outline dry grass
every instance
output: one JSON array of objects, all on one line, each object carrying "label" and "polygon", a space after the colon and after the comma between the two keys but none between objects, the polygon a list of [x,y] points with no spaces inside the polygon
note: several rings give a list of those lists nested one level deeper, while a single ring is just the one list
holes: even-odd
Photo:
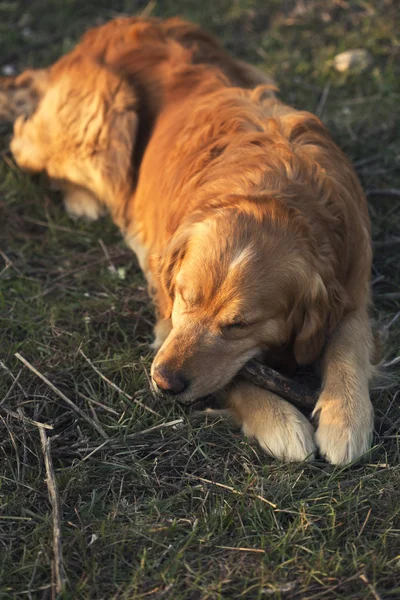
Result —
[{"label": "dry grass", "polygon": [[[195,599],[250,598],[355,599],[400,598],[400,479],[397,395],[400,381],[400,362],[389,367],[390,376],[372,392],[378,413],[389,415],[394,428],[377,440],[369,462],[338,470],[323,463],[283,466],[268,458],[227,424],[156,402],[148,388],[152,313],[138,265],[108,220],[92,225],[71,222],[62,211],[59,199],[40,178],[34,180],[17,170],[7,150],[7,132],[0,141],[0,334],[0,598],[52,598],[65,572],[64,598],[144,598]],[[298,106],[317,111],[355,163],[365,188],[369,190],[375,249],[373,283],[376,319],[388,326],[387,363],[399,355],[400,317],[400,196],[381,191],[400,188],[399,102],[400,98],[399,16],[395,0],[356,1],[232,0],[168,0],[155,4],[154,15],[180,14],[198,21],[219,35],[230,50],[270,71],[279,83],[284,98]],[[70,48],[84,29],[118,12],[139,12],[147,3],[138,1],[92,1],[0,1],[0,65],[42,66]],[[375,62],[362,74],[336,74],[331,67],[332,56],[346,48],[369,48]],[[59,537],[45,479],[53,484],[60,507]],[[62,565],[54,559],[54,539],[60,542]],[[14,357],[18,352],[38,373]],[[49,456],[55,473],[49,475]]]}]

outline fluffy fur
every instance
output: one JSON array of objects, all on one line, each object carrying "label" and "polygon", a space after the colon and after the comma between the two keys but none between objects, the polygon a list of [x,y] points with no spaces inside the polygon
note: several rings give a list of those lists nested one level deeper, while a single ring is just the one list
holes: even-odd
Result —
[{"label": "fluffy fur", "polygon": [[[11,149],[20,167],[32,171],[45,171],[64,191],[66,208],[71,215],[93,219],[108,211],[137,255],[154,299],[158,318],[152,374],[154,385],[186,402],[214,392],[249,437],[254,437],[268,453],[288,461],[312,457],[316,446],[331,463],[346,464],[369,450],[374,417],[367,386],[371,375],[372,336],[368,314],[371,249],[367,202],[353,169],[316,116],[290,108],[277,99],[266,77],[255,69],[228,56],[212,38],[194,26],[176,19],[167,21],[120,19],[88,32],[76,49],[47,70],[2,82],[9,106],[24,86],[32,101],[15,123]],[[283,351],[288,363],[321,364],[323,388],[315,410],[316,430],[290,403],[247,382],[231,380],[249,358]]]}]

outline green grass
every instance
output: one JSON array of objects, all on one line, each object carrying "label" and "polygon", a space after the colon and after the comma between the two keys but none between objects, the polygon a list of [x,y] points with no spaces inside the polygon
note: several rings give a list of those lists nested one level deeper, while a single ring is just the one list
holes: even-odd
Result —
[{"label": "green grass", "polygon": [[[125,248],[118,231],[107,219],[93,225],[68,220],[57,197],[42,180],[19,173],[7,151],[8,139],[4,134],[0,141],[0,421],[0,598],[54,598],[52,515],[38,427],[9,415],[9,411],[55,426],[49,434],[62,512],[62,549],[67,581],[63,598],[123,599],[140,598],[197,599],[247,598],[355,599],[400,598],[400,464],[398,391],[400,382],[399,364],[389,368],[390,379],[374,389],[373,398],[378,414],[387,414],[394,423],[393,431],[377,440],[369,462],[344,469],[334,468],[321,461],[305,465],[282,465],[270,459],[226,423],[155,401],[148,390],[152,311],[135,257]],[[178,14],[197,21],[218,35],[229,50],[273,73],[287,102],[319,113],[356,165],[365,190],[400,188],[400,20],[395,0],[356,1],[168,0],[156,3],[153,14],[164,16]],[[72,47],[83,30],[120,12],[139,13],[147,4],[140,1],[0,1],[0,63],[22,68],[47,64]],[[373,274],[376,317],[383,326],[390,323],[400,311],[400,197],[370,194],[375,254]],[[367,47],[375,62],[360,74],[336,74],[331,61],[338,51]],[[85,421],[13,355],[18,351],[90,418]],[[398,355],[400,319],[390,325],[385,361]],[[91,360],[96,368],[133,398],[118,393],[98,375],[79,350]],[[158,414],[145,410],[138,399]]]}]

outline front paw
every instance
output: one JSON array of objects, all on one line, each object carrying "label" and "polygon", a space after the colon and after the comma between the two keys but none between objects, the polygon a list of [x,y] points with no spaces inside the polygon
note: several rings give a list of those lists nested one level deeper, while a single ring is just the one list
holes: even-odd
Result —
[{"label": "front paw", "polygon": [[70,218],[75,219],[81,218],[89,222],[93,222],[97,220],[105,214],[105,208],[96,197],[87,190],[77,187],[77,188],[66,191],[64,195],[64,205],[67,213]]},{"label": "front paw", "polygon": [[246,436],[256,439],[265,452],[271,456],[285,462],[300,462],[313,459],[316,449],[313,438],[314,430],[308,419],[293,406],[280,399],[264,416],[260,410],[255,419],[250,419],[243,423],[243,432]]},{"label": "front paw", "polygon": [[[356,460],[366,453],[371,447],[374,422],[372,405],[369,398],[363,398],[360,402],[356,402],[352,399],[346,402],[342,398],[338,399],[323,393],[317,403],[312,415],[318,422],[315,438],[316,443],[322,456],[329,462],[336,465],[346,465]],[[356,410],[350,410],[356,404]]]}]

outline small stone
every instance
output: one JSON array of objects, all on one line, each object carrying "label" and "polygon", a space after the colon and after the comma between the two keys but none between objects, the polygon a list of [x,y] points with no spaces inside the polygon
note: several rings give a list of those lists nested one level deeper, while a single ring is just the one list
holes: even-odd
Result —
[{"label": "small stone", "polygon": [[8,64],[3,66],[2,65],[1,71],[4,76],[12,76],[16,74],[16,70],[14,66]]},{"label": "small stone", "polygon": [[117,269],[117,273],[120,280],[125,280],[126,278],[126,269],[124,267],[120,267]]},{"label": "small stone", "polygon": [[33,33],[32,29],[28,27],[23,27],[21,31],[22,36],[26,38],[32,37]]},{"label": "small stone", "polygon": [[371,55],[366,49],[352,49],[339,54],[334,57],[333,65],[339,72],[352,71],[356,72],[360,72],[366,69],[374,61]]}]

